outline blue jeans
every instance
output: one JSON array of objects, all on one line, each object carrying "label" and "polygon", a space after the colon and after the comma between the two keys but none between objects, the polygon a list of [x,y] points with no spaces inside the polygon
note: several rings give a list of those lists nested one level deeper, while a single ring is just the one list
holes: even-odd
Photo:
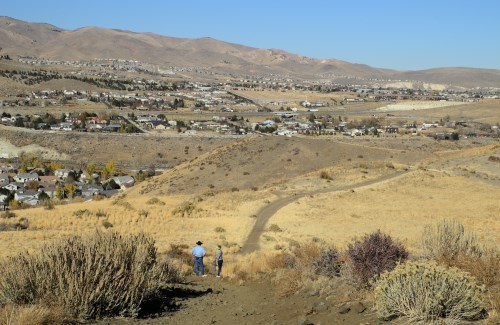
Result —
[{"label": "blue jeans", "polygon": [[199,272],[201,272],[201,275],[204,275],[204,270],[203,257],[195,257],[194,260],[194,270],[196,275],[199,276]]},{"label": "blue jeans", "polygon": [[223,263],[223,260],[218,260],[218,266],[217,275],[220,276],[221,271]]}]

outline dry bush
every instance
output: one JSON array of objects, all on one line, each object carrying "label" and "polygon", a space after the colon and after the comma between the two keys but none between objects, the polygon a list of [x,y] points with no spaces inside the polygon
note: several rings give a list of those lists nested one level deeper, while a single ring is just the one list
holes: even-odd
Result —
[{"label": "dry bush", "polygon": [[302,274],[303,274],[302,270],[296,269],[286,269],[288,270],[283,270],[278,273],[274,281],[277,294],[281,297],[287,297],[298,292],[303,286]]},{"label": "dry bush", "polygon": [[189,246],[185,244],[176,244],[170,243],[170,247],[166,253],[167,259],[176,259],[185,264],[187,264],[191,265],[192,257],[191,253],[189,251],[188,253],[189,247]]},{"label": "dry bush", "polygon": [[435,321],[439,319],[446,319],[456,324],[460,320],[477,320],[485,317],[486,315],[482,298],[484,292],[482,287],[476,285],[475,279],[466,273],[455,268],[450,269],[427,262],[409,262],[405,264],[398,265],[394,271],[382,275],[375,289],[375,300],[377,312],[380,317],[387,320],[399,317],[406,317],[411,322],[422,322]]},{"label": "dry bush", "polygon": [[369,287],[372,281],[384,271],[389,271],[395,268],[398,263],[406,260],[408,256],[408,252],[402,244],[394,240],[388,235],[377,230],[349,244],[346,253],[348,258],[346,262],[349,273],[347,274],[357,287]]},{"label": "dry bush", "polygon": [[310,268],[315,260],[320,259],[322,249],[318,244],[310,242],[311,243],[300,244],[297,246],[293,247],[292,253],[293,253],[297,260],[296,264],[303,268]]},{"label": "dry bush", "polygon": [[165,204],[165,202],[164,202],[159,199],[155,197],[151,198],[147,201],[146,202],[147,205],[157,205],[164,206]]},{"label": "dry bush", "polygon": [[106,220],[104,220],[102,221],[102,225],[105,229],[112,228],[113,226],[113,225],[110,221]]},{"label": "dry bush", "polygon": [[434,227],[430,225],[425,226],[423,237],[423,245],[424,253],[427,257],[449,265],[460,259],[472,257],[473,258],[481,257],[483,254],[484,246],[480,244],[476,236],[473,232],[465,230],[462,224],[455,220],[443,220]]},{"label": "dry bush", "polygon": [[152,239],[143,235],[123,237],[115,233],[104,233],[98,232],[88,237],[74,236],[47,246],[36,255],[24,254],[8,258],[0,263],[0,304],[33,304],[42,301],[63,307],[66,314],[77,318],[88,319],[112,315],[137,316],[143,300],[156,295],[163,284],[164,275],[156,260],[156,248]]},{"label": "dry bush", "polygon": [[116,205],[120,206],[126,209],[127,210],[135,210],[131,203],[126,201],[118,200],[120,201],[117,201]]},{"label": "dry bush", "polygon": [[333,179],[328,172],[324,171],[323,170],[320,174],[320,178],[323,179],[332,181],[331,180]]},{"label": "dry bush", "polygon": [[218,226],[219,227],[215,227],[214,230],[215,232],[220,233],[226,232],[225,228]]},{"label": "dry bush", "polygon": [[268,227],[267,231],[276,232],[282,232],[282,229],[276,224],[272,224]]},{"label": "dry bush", "polygon": [[8,210],[4,211],[1,215],[0,214],[1,218],[8,219],[16,217],[16,216],[15,212]]},{"label": "dry bush", "polygon": [[180,205],[172,211],[173,216],[186,217],[190,217],[196,210],[196,206],[194,202],[190,201],[185,201]]},{"label": "dry bush", "polygon": [[178,283],[183,280],[181,268],[175,260],[167,256],[165,259],[158,264],[158,267],[161,272],[162,276],[162,282],[173,283]]},{"label": "dry bush", "polygon": [[312,265],[315,273],[331,277],[340,275],[342,263],[341,264],[340,254],[338,250],[334,247],[330,247],[321,250],[319,258],[312,261]]},{"label": "dry bush", "polygon": [[0,325],[57,325],[67,324],[69,323],[62,309],[54,306],[48,307],[38,305],[19,306],[11,305],[7,305],[0,308]]},{"label": "dry bush", "polygon": [[296,258],[294,255],[286,252],[278,252],[280,253],[265,256],[265,263],[268,268],[270,271],[274,271],[280,269],[294,269],[297,263]]},{"label": "dry bush", "polygon": [[98,218],[106,218],[108,217],[108,213],[100,209],[96,212],[95,211],[95,216]]},{"label": "dry bush", "polygon": [[27,218],[22,217],[16,222],[4,222],[0,223],[0,231],[7,231],[24,230],[28,229],[29,225],[29,222]]},{"label": "dry bush", "polygon": [[443,220],[434,227],[429,225],[425,227],[423,238],[424,251],[427,256],[448,267],[457,267],[469,273],[476,278],[479,284],[486,286],[486,295],[488,303],[488,309],[492,317],[489,318],[500,320],[500,251],[496,248],[488,247],[479,242],[476,234],[472,231],[466,230],[463,225],[456,221]]},{"label": "dry bush", "polygon": [[92,212],[90,210],[86,209],[80,209],[73,212],[73,214],[74,216],[79,217],[91,216],[92,214]]},{"label": "dry bush", "polygon": [[55,209],[55,205],[53,201],[49,199],[45,200],[43,200],[41,205],[43,206],[45,210],[51,210]]}]

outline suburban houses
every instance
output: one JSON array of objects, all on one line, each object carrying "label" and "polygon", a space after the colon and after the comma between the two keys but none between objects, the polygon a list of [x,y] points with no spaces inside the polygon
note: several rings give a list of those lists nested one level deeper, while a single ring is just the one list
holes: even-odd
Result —
[{"label": "suburban houses", "polygon": [[119,175],[110,177],[104,180],[100,180],[100,174],[89,175],[85,172],[79,170],[69,169],[57,169],[50,175],[44,175],[41,169],[35,169],[29,172],[18,172],[16,167],[11,164],[0,165],[0,210],[7,210],[14,200],[17,205],[26,207],[35,206],[42,204],[47,200],[54,199],[81,198],[85,200],[91,199],[98,196],[110,197],[130,187],[134,186],[135,180],[134,176],[124,175]]}]

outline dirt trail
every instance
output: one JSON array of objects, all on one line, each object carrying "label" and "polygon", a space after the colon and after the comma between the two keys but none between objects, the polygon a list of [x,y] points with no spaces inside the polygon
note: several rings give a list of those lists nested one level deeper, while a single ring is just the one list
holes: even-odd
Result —
[{"label": "dirt trail", "polygon": [[259,241],[262,234],[265,230],[265,228],[269,220],[278,210],[291,203],[305,196],[341,191],[363,187],[379,183],[393,179],[407,173],[407,171],[400,171],[390,174],[384,175],[378,178],[354,184],[347,185],[330,188],[316,190],[282,198],[275,201],[266,206],[257,213],[257,220],[254,226],[242,247],[240,254],[246,254],[259,250]]}]

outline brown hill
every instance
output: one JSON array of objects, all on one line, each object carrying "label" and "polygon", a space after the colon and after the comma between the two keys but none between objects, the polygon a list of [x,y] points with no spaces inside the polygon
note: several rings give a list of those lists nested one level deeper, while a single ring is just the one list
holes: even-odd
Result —
[{"label": "brown hill", "polygon": [[500,70],[493,70],[466,68],[448,68],[414,71],[400,71],[374,68],[363,64],[356,64],[332,59],[322,60],[310,58],[275,49],[260,49],[221,41],[210,38],[189,39],[162,36],[151,33],[138,33],[122,30],[87,27],[74,30],[64,30],[48,24],[30,23],[6,17],[0,17],[0,43],[2,47],[1,54],[34,56],[55,59],[78,60],[89,60],[97,58],[122,59],[132,59],[164,66],[173,66],[206,67],[221,73],[254,74],[275,73],[291,75],[304,78],[323,77],[335,78],[350,76],[364,79],[395,80],[411,80],[467,87],[500,87]]}]

